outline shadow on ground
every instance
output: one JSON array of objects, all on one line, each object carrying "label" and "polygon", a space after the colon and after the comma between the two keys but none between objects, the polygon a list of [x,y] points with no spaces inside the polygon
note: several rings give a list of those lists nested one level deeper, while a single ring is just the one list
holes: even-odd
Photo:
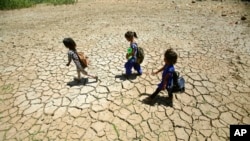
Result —
[{"label": "shadow on ground", "polygon": [[96,83],[96,81],[89,81],[89,79],[87,78],[81,78],[80,81],[78,81],[74,80],[67,83],[67,85],[71,87],[75,86],[88,85],[86,84]]},{"label": "shadow on ground", "polygon": [[143,104],[148,104],[146,105],[154,106],[155,104],[160,105],[166,106],[167,107],[171,107],[173,106],[173,102],[172,98],[163,96],[159,96],[159,95],[155,97],[156,98],[151,101],[147,101],[146,99],[152,94],[145,93],[143,93],[138,96],[144,96],[146,95],[147,97],[141,101]]},{"label": "shadow on ground", "polygon": [[138,77],[136,76],[139,76],[139,74],[132,74],[130,75],[122,74],[120,75],[116,75],[115,78],[117,78],[123,81],[128,80],[134,80]]}]

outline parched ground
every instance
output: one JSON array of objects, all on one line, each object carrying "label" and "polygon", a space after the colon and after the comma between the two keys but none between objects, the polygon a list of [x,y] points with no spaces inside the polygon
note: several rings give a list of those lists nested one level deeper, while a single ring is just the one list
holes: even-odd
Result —
[{"label": "parched ground", "polygon": [[[73,5],[53,6],[41,5],[31,8],[7,11],[0,11],[0,140],[40,140],[44,141],[49,140],[126,140],[173,141],[177,140],[204,141],[216,141],[229,140],[229,124],[250,124],[250,18],[250,4],[236,1],[205,1],[177,0],[79,0],[77,4]],[[170,47],[174,48],[179,56],[176,68],[186,80],[186,92],[182,94],[175,94],[172,104],[166,92],[162,92],[157,98],[154,105],[149,105],[142,102],[145,98],[155,90],[160,81],[161,73],[157,76],[146,75],[163,66],[163,52]],[[86,85],[74,85],[73,78],[76,74],[74,63],[67,67],[67,50],[62,43],[63,37],[72,37],[78,45],[78,50],[86,52],[90,58],[91,64],[88,71],[99,76],[100,80],[96,83],[91,78]],[[125,52],[129,44],[124,37],[124,33],[129,30],[136,31],[139,37],[137,43],[145,49],[146,57],[142,65],[144,74],[133,79],[125,79],[120,75],[124,72]],[[241,20],[242,16],[246,16],[247,20]],[[66,84],[73,84],[72,88]]]}]

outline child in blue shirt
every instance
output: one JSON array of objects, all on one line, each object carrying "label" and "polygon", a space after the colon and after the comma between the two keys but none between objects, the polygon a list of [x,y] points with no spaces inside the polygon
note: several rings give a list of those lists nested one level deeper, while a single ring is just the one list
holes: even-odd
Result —
[{"label": "child in blue shirt", "polygon": [[165,52],[164,56],[164,60],[165,64],[162,68],[157,71],[152,73],[152,75],[155,75],[160,72],[163,71],[162,75],[162,79],[160,84],[158,84],[158,87],[155,92],[146,99],[145,98],[145,102],[149,102],[153,100],[159,93],[162,90],[167,90],[168,92],[169,97],[172,99],[173,97],[172,91],[173,85],[173,74],[175,70],[174,65],[177,61],[177,57],[178,57],[175,51],[172,50],[174,49],[169,49]]},{"label": "child in blue shirt", "polygon": [[125,38],[126,38],[129,43],[130,41],[130,49],[129,47],[128,52],[126,56],[126,57],[128,60],[125,65],[126,73],[126,75],[130,75],[132,72],[132,67],[137,71],[140,76],[142,74],[142,70],[140,64],[136,63],[136,58],[138,46],[136,42],[135,43],[135,38],[138,38],[136,32],[129,31],[125,33]]}]

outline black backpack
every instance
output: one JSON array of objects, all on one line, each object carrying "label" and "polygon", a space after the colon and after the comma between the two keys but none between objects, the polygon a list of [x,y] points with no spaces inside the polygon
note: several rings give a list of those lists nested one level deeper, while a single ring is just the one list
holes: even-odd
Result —
[{"label": "black backpack", "polygon": [[173,90],[172,88],[173,91],[171,92],[178,92],[182,93],[185,92],[185,81],[183,77],[180,77],[180,73],[176,71],[174,71],[173,74]]},{"label": "black backpack", "polygon": [[145,54],[144,56],[144,52],[143,48],[139,47],[137,47],[137,52],[136,56],[137,58],[136,62],[139,64],[141,64],[143,62],[144,58]]}]

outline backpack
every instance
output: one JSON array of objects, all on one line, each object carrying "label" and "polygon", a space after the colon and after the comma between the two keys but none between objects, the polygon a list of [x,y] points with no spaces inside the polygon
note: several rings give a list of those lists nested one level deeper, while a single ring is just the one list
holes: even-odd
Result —
[{"label": "backpack", "polygon": [[183,77],[180,77],[180,73],[176,71],[174,71],[173,74],[173,87],[172,91],[174,92],[178,92],[182,93],[185,92],[185,81]]},{"label": "backpack", "polygon": [[143,62],[145,54],[144,55],[144,51],[143,48],[139,47],[137,47],[137,52],[136,56],[137,58],[136,63],[141,64]]},{"label": "backpack", "polygon": [[88,67],[89,61],[87,56],[85,56],[83,52],[77,52],[78,57],[83,68],[84,68]]}]

